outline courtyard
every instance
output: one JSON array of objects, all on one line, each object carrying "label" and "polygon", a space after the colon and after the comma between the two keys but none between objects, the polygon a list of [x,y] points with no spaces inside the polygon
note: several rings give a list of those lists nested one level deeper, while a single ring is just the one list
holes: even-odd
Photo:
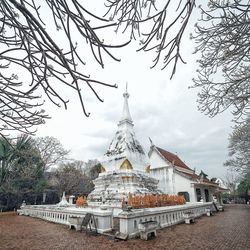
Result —
[{"label": "courtyard", "polygon": [[66,226],[43,221],[38,219],[22,216],[18,216],[11,214],[0,214],[0,250],[19,249],[74,249],[96,249],[100,250],[105,249],[117,249],[121,250],[130,249],[191,249],[240,249],[250,249],[250,205],[226,205],[224,212],[217,213],[211,217],[203,217],[196,219],[195,224],[188,225],[186,224],[181,224],[166,228],[157,231],[157,238],[147,241],[143,241],[139,239],[134,239],[126,241],[114,241],[112,237],[101,235],[96,236],[70,230]]}]

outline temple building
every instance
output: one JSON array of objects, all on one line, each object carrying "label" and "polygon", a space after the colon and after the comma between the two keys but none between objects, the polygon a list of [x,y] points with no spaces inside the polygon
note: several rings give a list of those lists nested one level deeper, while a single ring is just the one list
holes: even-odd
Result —
[{"label": "temple building", "polygon": [[156,146],[152,143],[149,153],[150,165],[149,171],[151,176],[159,180],[159,188],[163,193],[172,194],[183,195],[187,202],[210,202],[216,200],[220,200],[220,194],[227,189],[220,187],[218,183],[208,179],[206,174],[203,171],[198,175],[190,168],[175,154],[174,154]]}]

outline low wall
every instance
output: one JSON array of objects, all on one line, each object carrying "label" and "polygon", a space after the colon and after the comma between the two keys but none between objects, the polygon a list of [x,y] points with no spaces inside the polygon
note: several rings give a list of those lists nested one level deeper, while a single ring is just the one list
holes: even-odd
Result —
[{"label": "low wall", "polygon": [[[102,233],[107,232],[112,230],[113,224],[113,214],[111,210],[103,210],[99,208],[87,208],[65,207],[59,207],[51,205],[52,206],[40,205],[25,205],[27,206],[22,206],[20,210],[16,210],[19,215],[24,215],[42,219],[56,223],[62,224],[70,226],[69,218],[72,217],[77,218],[75,217],[83,218],[88,213],[92,213],[95,217],[97,229],[98,233]],[[91,225],[92,229],[95,225],[92,220]]]},{"label": "low wall", "polygon": [[176,224],[184,222],[184,218],[183,214],[189,212],[193,213],[194,217],[199,217],[206,213],[206,209],[213,209],[211,201],[207,203],[196,203],[183,205],[164,207],[150,208],[140,209],[136,209],[129,211],[124,211],[118,215],[120,222],[120,232],[129,236],[129,238],[135,237],[139,234],[139,230],[138,225],[142,222],[149,221],[153,220],[158,222],[158,228],[162,228],[170,226]]},{"label": "low wall", "polygon": [[[184,222],[184,214],[191,213],[196,218],[207,213],[206,209],[214,210],[213,202],[201,203],[191,203],[183,205],[162,207],[138,209],[134,209],[130,211],[122,211],[118,216],[120,223],[119,232],[131,238],[139,235],[139,225],[141,222],[152,221],[157,221],[158,225],[158,229]],[[70,226],[70,217],[79,224],[80,220],[76,219],[85,217],[86,213],[91,213],[94,215],[98,233],[104,233],[112,230],[113,226],[113,215],[114,211],[110,209],[93,208],[89,207],[85,208],[67,207],[58,207],[55,205],[45,206],[47,205],[26,205],[16,212],[20,215],[25,215],[57,223],[68,225]],[[95,224],[92,220],[91,228],[95,228]]]}]

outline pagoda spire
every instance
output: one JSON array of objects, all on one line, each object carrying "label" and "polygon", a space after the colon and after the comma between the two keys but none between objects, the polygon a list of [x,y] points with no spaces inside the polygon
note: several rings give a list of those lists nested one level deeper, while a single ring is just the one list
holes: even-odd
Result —
[{"label": "pagoda spire", "polygon": [[123,108],[122,116],[118,124],[119,127],[123,125],[124,124],[133,126],[133,122],[130,114],[128,103],[128,99],[130,95],[129,94],[127,90],[127,82],[126,85],[126,90],[124,94],[123,95],[124,99],[124,103]]}]

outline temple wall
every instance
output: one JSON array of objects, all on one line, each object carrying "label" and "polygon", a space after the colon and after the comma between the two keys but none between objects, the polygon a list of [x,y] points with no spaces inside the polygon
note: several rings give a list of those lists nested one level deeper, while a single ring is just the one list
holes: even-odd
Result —
[{"label": "temple wall", "polygon": [[194,188],[191,183],[193,183],[193,181],[186,178],[176,173],[174,174],[175,180],[175,187],[174,194],[178,194],[180,192],[189,192],[190,202],[195,202],[197,201],[195,196],[195,192]]},{"label": "temple wall", "polygon": [[160,168],[152,169],[149,175],[159,180],[159,184],[158,185],[160,190],[167,194],[178,194],[178,192],[188,192],[190,198],[190,202],[194,202],[198,201],[196,199],[194,187],[191,184],[193,181],[186,178],[178,174],[173,172],[173,168],[172,167],[168,168],[164,167],[166,168]]},{"label": "temple wall", "polygon": [[158,186],[161,191],[167,194],[169,194],[173,192],[171,185],[171,181],[169,177],[169,169],[165,168],[157,168],[159,169],[154,169],[150,171],[150,176],[155,178],[155,179],[159,180]]}]

